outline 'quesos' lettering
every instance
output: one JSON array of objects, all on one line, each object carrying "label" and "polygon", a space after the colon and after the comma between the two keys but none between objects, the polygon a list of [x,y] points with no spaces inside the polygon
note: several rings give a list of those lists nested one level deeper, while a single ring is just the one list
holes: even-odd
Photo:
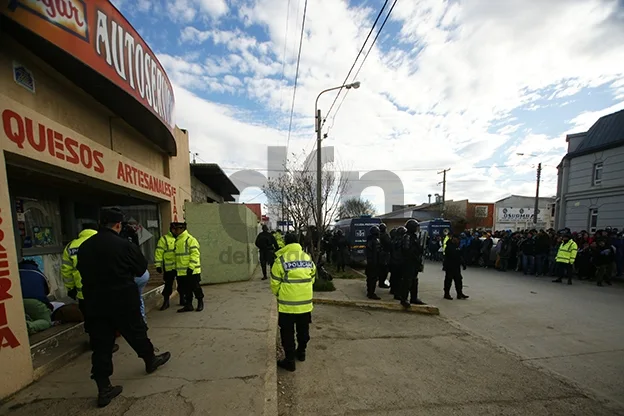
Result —
[{"label": "'quesos' lettering", "polygon": [[104,173],[105,169],[103,162],[104,155],[100,151],[94,150],[89,146],[59,132],[47,127],[41,123],[34,123],[33,120],[27,117],[23,117],[16,112],[9,109],[5,109],[2,114],[2,120],[4,131],[8,139],[17,145],[18,149],[23,149],[27,146],[41,153],[47,151],[50,155],[73,165],[82,165],[84,168],[92,170],[98,173]]}]

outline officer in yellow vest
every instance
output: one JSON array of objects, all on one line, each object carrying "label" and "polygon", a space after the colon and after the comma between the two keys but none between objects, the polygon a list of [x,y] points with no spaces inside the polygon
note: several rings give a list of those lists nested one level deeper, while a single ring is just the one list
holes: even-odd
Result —
[{"label": "officer in yellow vest", "polygon": [[[285,359],[278,361],[278,366],[289,371],[296,371],[295,357],[300,361],[305,361],[306,348],[310,338],[309,333],[309,326],[311,322],[311,313],[313,309],[313,286],[316,275],[316,267],[310,256],[304,252],[295,234],[287,233],[284,240],[285,246],[276,253],[276,258],[271,271],[271,287],[273,294],[277,296],[280,332],[282,343],[285,353]],[[295,347],[295,327],[296,329],[297,347]]]},{"label": "officer in yellow vest", "polygon": [[[159,309],[162,311],[168,309],[170,305],[169,300],[170,297],[173,292],[173,283],[177,276],[176,269],[176,263],[175,246],[176,238],[173,233],[174,227],[174,223],[170,223],[169,233],[168,233],[160,237],[155,250],[155,263],[157,266],[157,273],[164,273],[163,277],[164,281],[164,288],[162,294],[164,299],[162,307]],[[183,297],[183,293],[180,291],[178,283],[178,290],[180,298],[180,304],[184,306]]]},{"label": "officer in yellow vest", "polygon": [[276,230],[272,233],[278,244],[278,246],[280,249],[284,247],[285,245],[281,230]]},{"label": "officer in yellow vest", "polygon": [[78,301],[79,307],[84,314],[84,299],[82,291],[82,281],[81,276],[76,267],[78,250],[82,243],[97,233],[98,226],[94,223],[83,224],[83,230],[79,233],[78,237],[70,242],[65,248],[63,252],[61,271],[65,287],[68,291],[68,295],[73,299]]},{"label": "officer in yellow vest", "polygon": [[184,294],[183,299],[183,308],[179,309],[178,312],[184,312],[193,311],[193,295],[197,298],[198,303],[196,311],[201,311],[205,308],[203,300],[204,296],[203,291],[200,285],[201,276],[200,253],[200,248],[199,243],[187,230],[187,224],[183,222],[174,223],[173,234],[176,238],[175,243],[175,249],[176,269],[178,280],[179,290],[181,289]]},{"label": "officer in yellow vest", "polygon": [[[73,299],[78,301],[78,305],[84,319],[84,331],[88,332],[86,315],[85,300],[82,291],[82,280],[81,275],[77,268],[78,258],[78,252],[81,245],[87,240],[98,233],[98,225],[95,223],[86,223],[82,225],[83,230],[79,234],[77,238],[72,241],[64,248],[61,266],[61,272],[68,295]],[[116,343],[113,347],[113,352],[115,352],[120,348]]]},{"label": "officer in yellow vest", "polygon": [[573,265],[574,265],[578,250],[578,246],[571,238],[571,234],[568,233],[564,234],[556,256],[556,267],[557,279],[553,280],[553,282],[562,283],[562,278],[567,277],[567,284],[571,286],[572,282]]}]

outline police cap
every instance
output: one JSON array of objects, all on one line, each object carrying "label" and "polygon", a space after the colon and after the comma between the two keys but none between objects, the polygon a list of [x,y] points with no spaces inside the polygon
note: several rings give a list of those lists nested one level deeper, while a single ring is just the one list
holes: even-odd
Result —
[{"label": "police cap", "polygon": [[116,224],[124,222],[124,215],[123,211],[119,208],[105,208],[100,213],[100,223],[104,225]]}]

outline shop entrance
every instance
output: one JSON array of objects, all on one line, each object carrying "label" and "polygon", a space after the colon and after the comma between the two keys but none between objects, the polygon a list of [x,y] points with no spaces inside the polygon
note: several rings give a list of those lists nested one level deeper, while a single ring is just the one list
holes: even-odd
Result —
[{"label": "shop entrance", "polygon": [[[75,303],[68,297],[61,273],[62,253],[66,245],[78,235],[84,223],[97,223],[100,209],[109,206],[121,207],[129,218],[135,219],[142,228],[140,237],[141,249],[150,264],[152,264],[156,242],[160,236],[160,218],[158,201],[125,188],[93,179],[34,161],[7,154],[6,156],[8,181],[17,251],[24,259],[32,260],[46,277],[50,293],[48,297],[56,309],[61,305]],[[29,335],[31,347],[74,326],[78,322],[67,322]]]}]

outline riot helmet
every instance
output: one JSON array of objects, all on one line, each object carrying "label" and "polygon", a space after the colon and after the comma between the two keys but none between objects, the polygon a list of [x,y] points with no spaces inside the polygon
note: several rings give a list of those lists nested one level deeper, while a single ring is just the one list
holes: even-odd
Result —
[{"label": "riot helmet", "polygon": [[386,224],[384,223],[380,223],[379,228],[380,232],[382,233],[386,232],[387,228]]},{"label": "riot helmet", "polygon": [[380,231],[379,227],[375,226],[372,226],[369,231],[370,235],[375,236],[379,236],[380,232]]},{"label": "riot helmet", "polygon": [[420,226],[417,220],[413,219],[409,219],[405,224],[405,227],[408,232],[413,233],[417,232],[419,230]]}]

